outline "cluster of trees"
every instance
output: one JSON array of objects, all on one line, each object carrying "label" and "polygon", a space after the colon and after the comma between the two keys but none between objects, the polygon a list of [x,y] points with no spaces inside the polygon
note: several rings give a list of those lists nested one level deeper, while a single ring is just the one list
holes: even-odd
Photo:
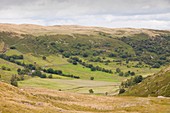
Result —
[{"label": "cluster of trees", "polygon": [[11,80],[10,79],[11,85],[12,85],[16,87],[18,87],[17,76],[16,75],[12,75]]},{"label": "cluster of trees", "polygon": [[162,37],[155,37],[154,39],[150,38],[146,39],[146,38],[142,40],[137,40],[133,38],[124,37],[120,38],[120,40],[131,46],[135,51],[136,55],[136,57],[132,57],[131,60],[142,61],[149,65],[153,68],[158,68],[162,65],[169,63],[170,61],[169,59],[167,59],[170,55],[170,40],[168,40],[168,38],[164,36],[160,36]]},{"label": "cluster of trees", "polygon": [[23,55],[16,55],[8,56],[4,54],[0,54],[0,58],[10,61],[13,61],[19,59],[23,59],[24,58]]},{"label": "cluster of trees", "polygon": [[8,61],[16,64],[22,66],[31,70],[35,70],[37,68],[32,64],[25,64],[24,62],[16,61],[16,60],[25,58],[22,56],[24,55],[16,55],[8,56],[4,54],[0,54],[0,58],[1,58]]},{"label": "cluster of trees", "polygon": [[12,85],[16,87],[18,87],[18,82],[16,81],[20,81],[24,80],[24,76],[23,75],[17,76],[19,75],[12,75],[10,81],[11,85]]},{"label": "cluster of trees", "polygon": [[[47,78],[47,75],[41,71],[36,69],[37,70],[32,70],[32,72],[29,72],[31,71],[27,68],[21,69],[19,68],[17,69],[18,75],[22,75],[26,74],[30,75],[31,73],[31,76],[37,76],[41,78]],[[52,78],[52,74],[48,76],[48,78]]]},{"label": "cluster of trees", "polygon": [[[76,56],[78,55],[84,57],[88,57],[90,54],[93,55],[93,52],[88,50],[92,49],[91,48],[91,44],[87,43],[79,43],[79,41],[76,41],[72,42],[68,42],[68,45],[63,44],[59,43],[56,44],[55,42],[51,42],[51,44],[50,44],[52,47],[54,49],[58,52],[62,54],[64,58],[65,57],[68,58],[72,56]],[[94,55],[96,55],[99,53],[94,52]]]},{"label": "cluster of trees", "polygon": [[135,85],[143,81],[144,79],[141,75],[137,75],[139,76],[131,77],[132,78],[128,79],[127,80],[122,82],[120,87],[119,94],[121,94],[125,92],[126,91],[125,88],[127,88],[131,86]]},{"label": "cluster of trees", "polygon": [[70,74],[65,74],[60,70],[55,70],[51,68],[47,68],[49,69],[43,69],[44,72],[52,74],[57,74],[62,76],[74,78],[79,79],[81,77]]},{"label": "cluster of trees", "polygon": [[108,73],[113,73],[112,70],[106,69],[98,66],[94,66],[91,64],[87,64],[89,63],[84,62],[80,59],[77,57],[70,57],[70,59],[68,59],[68,62],[73,63],[71,64],[77,65],[77,63],[78,63],[86,67],[91,69],[91,71],[100,71]]},{"label": "cluster of trees", "polygon": [[122,88],[129,88],[127,87],[135,85],[143,81],[144,77],[143,79],[142,75],[138,75],[134,77],[129,78],[131,79],[127,79],[127,80],[122,82],[121,85]]},{"label": "cluster of trees", "polygon": [[99,57],[93,57],[89,59],[89,61],[94,62],[102,62],[102,59]]},{"label": "cluster of trees", "polygon": [[[41,69],[37,69],[35,65],[31,64],[25,64],[24,62],[22,63],[18,61],[14,61],[17,59],[23,59],[23,55],[18,55],[20,56],[16,55],[8,56],[4,54],[0,54],[0,58],[1,58],[5,60],[9,61],[13,63],[17,63],[16,64],[24,67],[24,69],[18,69],[17,71],[19,75],[29,74],[31,71],[31,70],[35,70],[36,71],[32,73],[32,76],[38,76],[42,78],[46,78],[47,77],[46,74],[44,74],[41,72]],[[60,70],[55,70],[51,68],[42,70],[43,71],[47,73],[56,74],[63,76],[74,78],[78,79],[81,77],[70,74],[65,74]],[[45,56],[41,57],[44,59],[42,60],[46,60],[46,57]],[[5,67],[3,67],[3,69],[8,69]],[[12,58],[14,60],[9,60]]]},{"label": "cluster of trees", "polygon": [[47,75],[43,73],[43,72],[39,70],[35,70],[32,74],[32,76],[37,76],[41,78],[47,78]]},{"label": "cluster of trees", "polygon": [[116,73],[118,73],[120,77],[121,76],[127,77],[130,76],[134,76],[135,74],[135,72],[133,72],[129,71],[124,73],[125,72],[122,72],[120,68],[116,68]]},{"label": "cluster of trees", "polygon": [[27,74],[31,71],[27,68],[21,69],[19,68],[17,69],[18,75],[22,75]]}]

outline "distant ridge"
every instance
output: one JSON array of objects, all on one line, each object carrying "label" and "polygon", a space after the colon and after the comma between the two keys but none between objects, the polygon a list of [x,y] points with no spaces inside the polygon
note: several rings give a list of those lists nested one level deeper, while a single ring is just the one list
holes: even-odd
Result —
[{"label": "distant ridge", "polygon": [[113,35],[116,37],[123,36],[128,36],[137,34],[144,33],[151,37],[152,37],[164,34],[165,33],[170,33],[170,31],[166,30],[160,30],[146,29],[140,28],[142,29],[132,28],[113,28],[95,27],[86,26],[72,25],[61,25],[45,26],[30,24],[0,24],[0,31],[10,32],[14,32],[20,34],[27,34],[38,35],[42,35],[46,34],[47,35],[64,34],[84,34],[95,35],[96,33],[103,32]]}]

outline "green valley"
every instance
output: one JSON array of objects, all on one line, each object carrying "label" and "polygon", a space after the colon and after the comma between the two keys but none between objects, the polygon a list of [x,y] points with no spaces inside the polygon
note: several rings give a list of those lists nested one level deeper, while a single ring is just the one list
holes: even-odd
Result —
[{"label": "green valley", "polygon": [[[6,103],[1,103],[0,110],[5,113],[10,112],[16,112],[5,109],[6,105],[11,102],[10,106],[18,110],[17,106],[21,106],[21,112],[31,113],[34,112],[43,112],[44,110],[50,113],[54,111],[59,112],[82,112],[143,112],[157,112],[157,105],[162,109],[157,113],[169,112],[170,82],[169,76],[170,54],[170,31],[163,30],[141,29],[132,29],[128,28],[124,29],[116,29],[95,27],[73,26],[48,26],[28,25],[0,24],[0,82],[1,86],[0,91],[8,90],[5,92],[0,92],[0,97],[3,97],[7,92]],[[19,95],[22,97],[19,101],[15,98],[11,99],[13,95]],[[45,109],[40,108],[41,104],[47,108]],[[92,106],[92,100],[95,102],[96,106]],[[163,96],[161,99],[157,98],[157,96]],[[33,110],[25,110],[33,108]],[[155,109],[149,109],[153,107]]]}]

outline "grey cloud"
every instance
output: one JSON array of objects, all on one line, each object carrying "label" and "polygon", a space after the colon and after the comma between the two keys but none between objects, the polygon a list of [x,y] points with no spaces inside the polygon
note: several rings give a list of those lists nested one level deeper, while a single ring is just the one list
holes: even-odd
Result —
[{"label": "grey cloud", "polygon": [[133,14],[145,14],[162,13],[166,13],[170,11],[170,1],[168,0],[1,0],[1,2],[0,7],[3,8],[13,7],[13,9],[18,9],[22,10],[30,8],[30,10],[28,11],[35,10],[41,10],[45,12],[55,12],[60,11],[61,13],[65,13],[66,15],[71,13],[76,14],[89,14],[87,15],[94,14],[107,14],[105,13],[118,15]]},{"label": "grey cloud", "polygon": [[117,25],[115,22],[119,23],[120,27],[124,25],[120,23],[125,23],[127,21],[131,21],[132,24],[136,24],[137,25],[133,25],[127,24],[128,25],[133,27],[133,26],[137,27],[138,24],[132,21],[137,21],[149,25],[148,23],[152,22],[152,26],[154,26],[153,23],[159,21],[159,25],[163,24],[164,28],[168,28],[169,23],[170,19],[170,0],[0,0],[0,22],[23,23],[34,23],[46,25],[59,24],[75,24],[86,25],[105,26],[114,27],[114,25],[109,23],[113,23]]}]

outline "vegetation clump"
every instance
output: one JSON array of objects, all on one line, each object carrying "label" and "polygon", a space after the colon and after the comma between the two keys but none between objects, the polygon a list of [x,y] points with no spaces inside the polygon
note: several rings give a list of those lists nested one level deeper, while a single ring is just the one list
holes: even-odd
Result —
[{"label": "vegetation clump", "polygon": [[16,75],[12,75],[11,79],[10,82],[11,80],[11,85],[16,86],[14,87],[18,87],[17,76]]}]

